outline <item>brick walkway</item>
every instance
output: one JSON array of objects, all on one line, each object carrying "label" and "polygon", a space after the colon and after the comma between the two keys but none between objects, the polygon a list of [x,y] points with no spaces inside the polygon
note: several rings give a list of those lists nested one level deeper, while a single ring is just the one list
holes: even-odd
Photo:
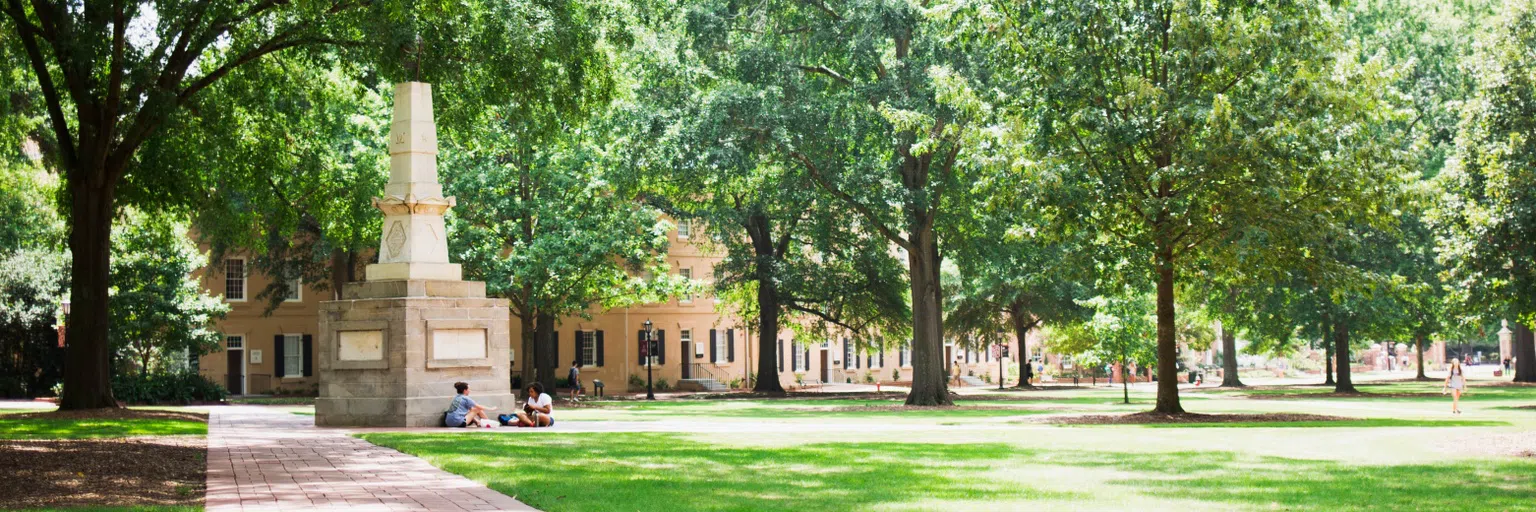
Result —
[{"label": "brick walkway", "polygon": [[313,427],[313,417],[296,415],[282,409],[234,406],[211,408],[208,440],[207,511],[271,510],[536,510],[471,480],[441,470],[420,459],[349,436],[347,431]]}]

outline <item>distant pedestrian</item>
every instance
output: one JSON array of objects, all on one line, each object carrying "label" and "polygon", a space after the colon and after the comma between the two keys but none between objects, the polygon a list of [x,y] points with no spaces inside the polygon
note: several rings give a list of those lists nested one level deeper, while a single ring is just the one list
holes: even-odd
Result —
[{"label": "distant pedestrian", "polygon": [[580,378],[580,364],[579,360],[573,360],[568,373],[568,378],[571,388],[571,399],[574,400],[584,391]]},{"label": "distant pedestrian", "polygon": [[1466,388],[1466,384],[1460,359],[1451,359],[1450,371],[1443,387],[1442,391],[1443,395],[1448,389],[1452,394],[1453,398],[1453,404],[1452,408],[1453,414],[1461,414],[1459,407],[1459,401]]}]

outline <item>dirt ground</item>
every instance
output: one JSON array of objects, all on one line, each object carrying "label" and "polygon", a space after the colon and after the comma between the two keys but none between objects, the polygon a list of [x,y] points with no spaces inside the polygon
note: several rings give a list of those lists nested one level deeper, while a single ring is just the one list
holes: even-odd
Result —
[{"label": "dirt ground", "polygon": [[1175,423],[1222,423],[1269,422],[1334,421],[1346,421],[1354,418],[1309,414],[1268,413],[1264,414],[1198,414],[1190,413],[1173,415],[1153,412],[1143,412],[1123,415],[1090,415],[1041,418],[1041,422],[1072,425],[1156,424]]},{"label": "dirt ground", "polygon": [[[45,507],[106,506],[201,506],[204,501],[207,445],[206,438],[198,436],[148,436],[142,437],[65,440],[0,440],[0,468],[4,468],[4,478],[0,478],[0,510]],[[155,417],[206,420],[206,416],[196,413],[116,409],[110,410],[55,412],[8,415],[8,418],[133,418]]]}]

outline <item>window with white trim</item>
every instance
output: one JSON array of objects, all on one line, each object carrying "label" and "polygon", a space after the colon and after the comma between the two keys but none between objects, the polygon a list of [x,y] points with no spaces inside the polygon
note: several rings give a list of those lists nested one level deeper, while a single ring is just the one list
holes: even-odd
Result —
[{"label": "window with white trim", "polygon": [[688,355],[696,352],[693,342],[692,329],[680,329],[679,336],[682,345],[688,348],[679,356],[684,358],[683,363],[686,364],[693,359],[693,356]]},{"label": "window with white trim", "polygon": [[[692,268],[681,268],[679,271],[679,275],[686,280],[691,281],[693,277]],[[684,304],[691,303],[693,298],[690,293],[680,298],[679,302]]]},{"label": "window with white trim", "polygon": [[226,301],[239,302],[246,300],[247,276],[244,258],[230,258],[225,260],[224,270],[225,284],[225,292],[224,297]]},{"label": "window with white trim", "polygon": [[577,331],[576,336],[578,347],[579,361],[584,366],[596,366],[596,331]]},{"label": "window with white trim", "polygon": [[226,335],[225,346],[228,349],[243,349],[244,335]]},{"label": "window with white trim", "polygon": [[793,371],[806,371],[805,364],[804,351],[796,344],[792,344],[791,348],[793,353]]},{"label": "window with white trim", "polygon": [[289,377],[303,377],[303,369],[302,364],[304,355],[303,351],[302,334],[284,334],[283,342],[284,344],[284,351],[282,364],[284,365],[284,376]]},{"label": "window with white trim", "polygon": [[721,363],[726,362],[730,351],[729,341],[725,333],[718,333],[715,338],[714,343],[714,363]]},{"label": "window with white trim", "polygon": [[683,240],[689,239],[692,235],[693,229],[693,223],[691,219],[684,219],[677,222],[677,235],[678,239]]},{"label": "window with white trim", "polygon": [[904,368],[910,366],[911,359],[910,346],[909,344],[904,344],[899,351],[899,366]]},{"label": "window with white trim", "polygon": [[288,280],[288,292],[285,298],[285,302],[298,302],[302,301],[302,288],[303,286],[302,279],[298,277]]}]

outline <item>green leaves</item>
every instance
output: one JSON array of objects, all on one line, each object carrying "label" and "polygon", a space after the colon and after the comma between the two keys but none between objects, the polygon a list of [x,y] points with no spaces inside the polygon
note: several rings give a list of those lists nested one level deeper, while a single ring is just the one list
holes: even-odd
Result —
[{"label": "green leaves", "polygon": [[206,267],[207,261],[188,237],[186,225],[168,214],[152,215],[130,210],[125,213],[125,221],[114,233],[111,298],[112,344],[114,349],[137,363],[140,372],[173,369],[187,357],[201,356],[218,348],[223,338],[212,323],[227,313],[229,307],[218,298],[207,295],[194,272]]}]

